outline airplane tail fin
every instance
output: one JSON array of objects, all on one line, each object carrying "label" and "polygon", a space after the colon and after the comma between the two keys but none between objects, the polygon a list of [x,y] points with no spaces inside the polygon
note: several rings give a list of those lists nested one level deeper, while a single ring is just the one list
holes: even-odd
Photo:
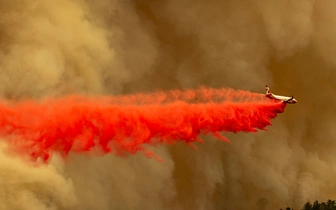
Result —
[{"label": "airplane tail fin", "polygon": [[269,89],[268,85],[266,85],[266,95],[267,95],[271,94],[270,87]]}]

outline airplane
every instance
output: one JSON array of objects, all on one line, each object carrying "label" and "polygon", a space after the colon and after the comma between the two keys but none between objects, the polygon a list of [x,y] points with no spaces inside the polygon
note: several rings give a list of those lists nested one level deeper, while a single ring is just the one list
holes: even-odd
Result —
[{"label": "airplane", "polygon": [[297,103],[297,101],[294,97],[292,94],[292,97],[283,96],[275,95],[272,93],[271,92],[269,87],[268,86],[267,84],[266,87],[266,97],[272,99],[283,101],[285,103],[293,104]]}]

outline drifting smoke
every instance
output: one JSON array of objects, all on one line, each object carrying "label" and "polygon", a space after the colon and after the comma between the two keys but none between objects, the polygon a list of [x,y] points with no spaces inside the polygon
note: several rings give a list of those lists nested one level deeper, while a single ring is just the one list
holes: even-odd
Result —
[{"label": "drifting smoke", "polygon": [[35,166],[17,159],[7,152],[1,153],[1,190],[4,195],[0,197],[1,209],[139,209],[276,209],[289,205],[296,209],[309,199],[327,199],[335,196],[335,184],[334,177],[336,162],[331,148],[335,147],[334,116],[335,97],[334,92],[336,37],[336,2],[327,0],[269,1],[193,1],[189,0],[151,1],[71,1],[14,0],[0,2],[2,17],[0,21],[0,95],[4,98],[14,100],[60,97],[69,94],[93,95],[98,94],[132,94],[160,89],[193,88],[203,85],[215,88],[228,87],[264,93],[264,85],[269,84],[274,93],[286,95],[294,94],[300,103],[287,108],[286,113],[278,117],[267,133],[227,135],[233,144],[224,144],[207,135],[197,151],[191,150],[182,144],[165,147],[147,148],[163,159],[164,163],[148,159],[139,153],[125,158],[109,155],[101,157],[88,157],[71,153],[65,163],[57,155],[53,156],[49,165]]}]

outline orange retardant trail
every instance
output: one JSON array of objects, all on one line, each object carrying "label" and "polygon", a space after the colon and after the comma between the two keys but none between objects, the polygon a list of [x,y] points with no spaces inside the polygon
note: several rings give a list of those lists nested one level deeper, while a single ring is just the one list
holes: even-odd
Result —
[{"label": "orange retardant trail", "polygon": [[166,92],[142,95],[107,97],[87,97],[73,96],[42,101],[29,101],[14,103],[0,102],[0,137],[8,141],[9,145],[16,151],[34,158],[40,157],[47,160],[54,151],[66,155],[70,152],[84,152],[99,147],[106,153],[112,152],[119,156],[128,153],[135,154],[138,150],[150,155],[144,148],[145,144],[155,145],[163,143],[171,143],[175,141],[183,141],[187,143],[200,142],[199,134],[212,134],[221,139],[228,142],[219,132],[255,132],[259,129],[263,129],[271,124],[271,120],[284,111],[286,104],[265,99],[264,95],[240,91],[212,89],[201,88],[196,90],[177,91],[173,94]]}]

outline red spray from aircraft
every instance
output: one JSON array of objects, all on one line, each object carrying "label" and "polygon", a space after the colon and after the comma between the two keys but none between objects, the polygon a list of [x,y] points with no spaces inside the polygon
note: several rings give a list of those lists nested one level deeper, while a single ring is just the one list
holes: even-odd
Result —
[{"label": "red spray from aircraft", "polygon": [[85,96],[70,96],[59,98],[39,100],[39,101],[28,100],[14,103],[6,101],[0,102],[0,137],[8,141],[9,145],[16,151],[35,159],[40,157],[47,161],[53,152],[59,152],[65,156],[70,152],[86,152],[98,147],[105,153],[111,152],[117,155],[132,154],[142,150],[147,156],[156,156],[143,148],[147,145],[167,144],[182,140],[188,144],[201,141],[199,134],[212,134],[224,141],[229,141],[219,133],[223,132],[255,132],[259,129],[263,130],[271,124],[271,120],[284,111],[286,104],[267,99],[263,94],[252,93],[247,91],[238,91],[230,89],[215,89],[202,87],[198,89],[192,90],[157,92],[149,94],[142,94],[110,97],[102,96],[91,97]]}]

